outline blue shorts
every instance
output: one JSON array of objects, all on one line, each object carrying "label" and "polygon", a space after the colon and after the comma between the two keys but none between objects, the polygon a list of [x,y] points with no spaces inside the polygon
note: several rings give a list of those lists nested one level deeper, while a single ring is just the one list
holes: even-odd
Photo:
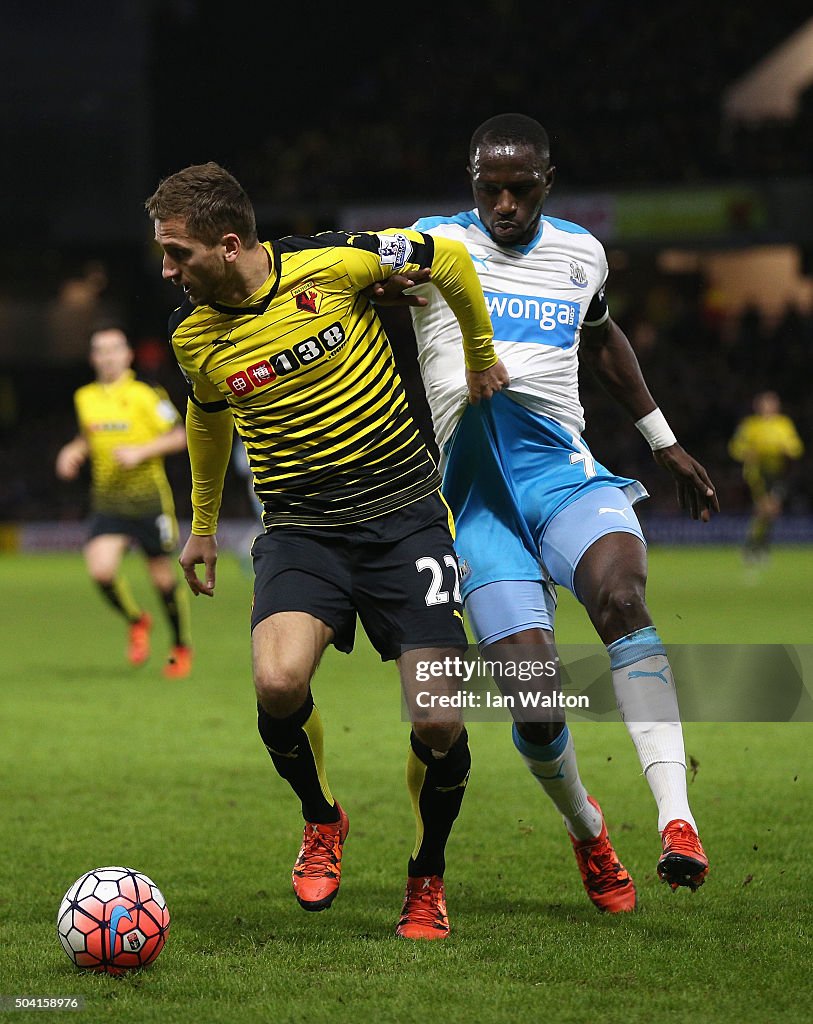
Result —
[{"label": "blue shorts", "polygon": [[507,581],[552,582],[573,589],[573,578],[580,557],[600,537],[612,532],[628,532],[644,538],[631,504],[648,496],[644,487],[634,479],[616,476],[595,460],[584,441],[550,418],[534,414],[502,393],[466,409],[446,453],[442,490],[455,516],[456,532],[455,545],[460,563],[464,600],[484,585]]},{"label": "blue shorts", "polygon": [[[469,592],[465,598],[465,609],[478,644],[486,645],[526,629],[539,628],[553,632],[555,612],[557,602],[555,584],[565,585],[578,599],[574,582],[575,571],[582,556],[595,541],[606,534],[624,532],[633,534],[645,543],[638,519],[623,489],[604,486],[589,491],[556,514],[544,532],[541,553],[542,579],[513,578],[495,582],[488,582]],[[534,565],[538,570],[540,563],[534,559]]]}]

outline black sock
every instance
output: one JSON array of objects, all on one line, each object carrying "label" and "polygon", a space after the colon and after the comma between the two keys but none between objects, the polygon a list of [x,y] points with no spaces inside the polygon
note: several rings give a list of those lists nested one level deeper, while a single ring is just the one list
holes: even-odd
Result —
[{"label": "black sock", "polygon": [[443,876],[445,869],[445,847],[454,822],[458,815],[468,781],[471,762],[466,729],[443,757],[436,757],[430,747],[418,740],[413,731],[410,736],[410,754],[407,773],[409,786],[418,826],[418,840],[408,866],[409,877]]},{"label": "black sock", "polygon": [[322,722],[309,689],[306,700],[298,710],[284,718],[272,718],[258,703],[258,730],[279,775],[289,783],[301,801],[303,818],[307,821],[320,824],[333,823],[339,820],[339,814],[326,780],[323,764]]},{"label": "black sock", "polygon": [[170,625],[173,638],[173,645],[178,646],[189,646],[188,627],[188,605],[185,592],[181,588],[182,584],[178,584],[169,591],[158,590],[165,607],[165,612]]},{"label": "black sock", "polygon": [[116,579],[108,583],[96,581],[98,588],[107,601],[131,624],[139,621],[143,613],[134,602],[127,587],[120,580]]}]

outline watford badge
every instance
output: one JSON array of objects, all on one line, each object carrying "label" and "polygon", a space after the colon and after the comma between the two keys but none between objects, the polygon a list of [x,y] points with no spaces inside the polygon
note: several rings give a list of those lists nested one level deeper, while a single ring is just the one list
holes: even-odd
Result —
[{"label": "watford badge", "polygon": [[309,281],[293,290],[292,295],[294,296],[296,305],[299,310],[313,314],[318,314],[322,299],[322,293],[315,288],[312,281]]}]

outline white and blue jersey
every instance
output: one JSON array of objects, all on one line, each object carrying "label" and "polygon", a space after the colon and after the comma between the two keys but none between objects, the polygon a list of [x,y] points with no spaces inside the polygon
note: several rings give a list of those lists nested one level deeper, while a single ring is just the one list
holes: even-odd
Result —
[{"label": "white and blue jersey", "polygon": [[444,494],[455,517],[464,598],[485,584],[514,580],[543,582],[550,579],[571,589],[578,559],[600,535],[619,530],[643,537],[630,504],[648,495],[640,482],[615,475],[595,460],[583,439],[584,419],[578,384],[580,327],[600,325],[610,317],[604,293],[608,269],[603,247],[587,230],[568,222],[542,217],[536,237],[527,246],[503,247],[493,241],[474,210],[452,216],[420,219],[414,227],[424,232],[463,241],[475,264],[493,324],[495,349],[510,375],[510,384],[499,394],[477,406],[468,405],[463,352],[458,324],[439,292],[429,285],[414,289],[428,298],[428,306],[411,308],[421,371],[442,462]]},{"label": "white and blue jersey", "polygon": [[[495,350],[510,374],[511,382],[505,392],[533,412],[551,417],[572,432],[581,434],[585,426],[578,385],[578,351],[581,326],[602,324],[609,316],[604,291],[608,270],[603,246],[587,230],[568,222],[542,217],[536,238],[524,247],[501,247],[491,238],[474,210],[448,217],[423,218],[414,226],[424,232],[464,242],[471,256],[481,283],[493,325]],[[429,284],[413,290],[429,299],[426,307],[411,307],[422,376],[431,411],[438,448],[443,453],[467,401],[464,358],[457,321],[438,291]]]}]

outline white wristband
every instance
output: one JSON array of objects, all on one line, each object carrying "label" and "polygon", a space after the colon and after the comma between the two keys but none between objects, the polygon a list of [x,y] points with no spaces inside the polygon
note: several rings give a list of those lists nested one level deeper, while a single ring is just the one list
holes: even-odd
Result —
[{"label": "white wristband", "polygon": [[647,441],[653,451],[671,446],[677,443],[677,439],[669,426],[665,417],[658,407],[637,421],[635,425]]}]

